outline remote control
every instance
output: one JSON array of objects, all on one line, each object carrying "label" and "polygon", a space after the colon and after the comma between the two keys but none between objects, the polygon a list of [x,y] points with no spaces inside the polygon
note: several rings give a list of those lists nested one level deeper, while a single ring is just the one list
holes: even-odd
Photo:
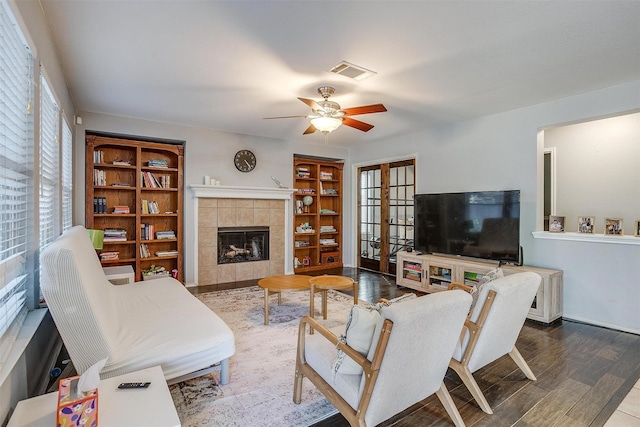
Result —
[{"label": "remote control", "polygon": [[118,385],[118,389],[130,389],[143,388],[147,388],[150,384],[150,382],[129,382],[127,383],[121,383]]}]

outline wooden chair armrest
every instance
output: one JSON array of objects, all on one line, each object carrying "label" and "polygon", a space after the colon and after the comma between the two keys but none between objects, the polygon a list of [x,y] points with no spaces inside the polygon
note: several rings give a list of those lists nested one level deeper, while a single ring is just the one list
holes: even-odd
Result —
[{"label": "wooden chair armrest", "polygon": [[460,289],[470,293],[473,291],[473,286],[471,286],[456,282],[451,282],[447,289],[450,290],[456,289]]},{"label": "wooden chair armrest", "polygon": [[300,322],[298,336],[298,349],[301,360],[304,360],[304,346],[306,335],[306,326],[307,324],[314,329],[315,332],[318,332],[338,349],[342,351],[364,369],[365,367],[369,368],[371,364],[369,360],[347,344],[339,340],[339,338],[332,332],[317,321],[309,316],[304,316]]}]

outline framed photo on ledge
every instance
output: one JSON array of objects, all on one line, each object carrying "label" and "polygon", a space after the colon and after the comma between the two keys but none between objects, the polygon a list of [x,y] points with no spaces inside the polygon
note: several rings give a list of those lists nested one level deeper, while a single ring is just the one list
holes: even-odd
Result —
[{"label": "framed photo on ledge", "polygon": [[565,222],[565,217],[563,216],[550,215],[549,218],[549,231],[552,232],[564,232],[565,228],[564,226]]},{"label": "framed photo on ledge", "polygon": [[634,236],[636,237],[640,237],[640,219],[636,219],[635,221],[634,230]]},{"label": "framed photo on ledge", "polygon": [[605,218],[605,222],[604,233],[606,235],[623,235],[623,218]]},{"label": "framed photo on ledge", "polygon": [[594,234],[595,226],[595,216],[578,216],[578,233]]}]

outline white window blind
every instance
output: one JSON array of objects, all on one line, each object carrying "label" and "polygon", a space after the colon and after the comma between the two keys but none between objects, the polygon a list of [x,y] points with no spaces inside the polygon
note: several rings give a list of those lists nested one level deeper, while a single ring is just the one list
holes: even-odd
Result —
[{"label": "white window blind", "polygon": [[57,237],[58,233],[57,227],[60,216],[60,202],[58,182],[60,178],[59,173],[60,154],[59,133],[60,113],[58,105],[44,75],[40,73],[40,80],[41,87],[40,94],[40,150],[39,173],[40,177],[39,194],[39,225],[40,236],[39,245],[41,250]]},{"label": "white window blind", "polygon": [[72,184],[72,134],[71,129],[66,120],[63,120],[62,142],[62,232],[72,227],[72,193],[73,189]]},{"label": "white window blind", "polygon": [[12,13],[4,1],[0,1],[0,367],[3,363],[19,330],[26,313],[25,303],[27,284],[33,282],[25,267],[28,250],[33,244],[31,231],[33,222],[33,95],[32,87],[33,75],[33,58]]}]

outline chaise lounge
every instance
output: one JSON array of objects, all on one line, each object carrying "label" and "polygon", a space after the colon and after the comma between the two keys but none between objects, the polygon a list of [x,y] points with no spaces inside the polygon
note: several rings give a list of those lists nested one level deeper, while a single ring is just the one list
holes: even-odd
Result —
[{"label": "chaise lounge", "polygon": [[108,358],[100,377],[107,378],[153,366],[160,365],[167,381],[173,383],[195,377],[219,369],[221,384],[229,383],[229,357],[235,353],[234,334],[223,320],[189,292],[180,282],[172,278],[164,278],[118,286],[111,284],[106,277],[85,228],[78,225],[67,231],[44,250],[40,258],[42,274],[41,282],[42,292],[75,368],[81,374],[101,359]]}]

